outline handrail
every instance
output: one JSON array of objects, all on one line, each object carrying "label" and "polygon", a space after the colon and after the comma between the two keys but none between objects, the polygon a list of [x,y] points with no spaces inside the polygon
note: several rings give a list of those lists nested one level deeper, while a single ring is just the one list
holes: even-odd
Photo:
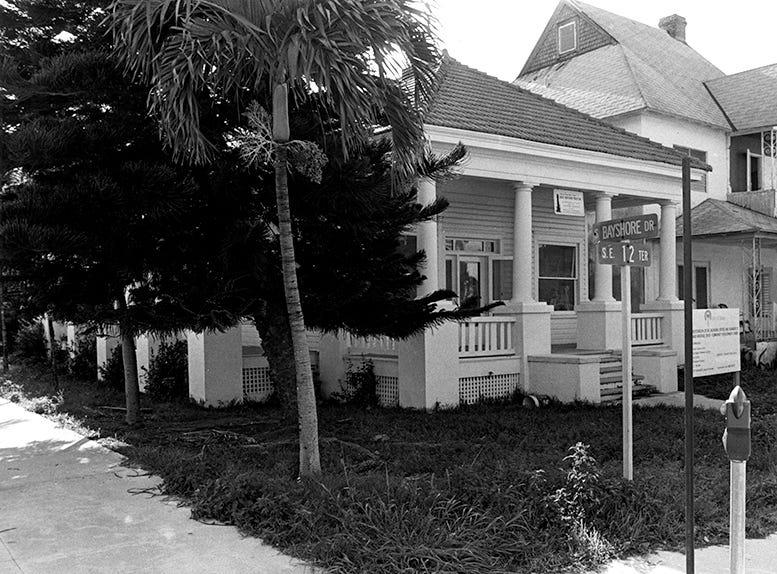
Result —
[{"label": "handrail", "polygon": [[459,324],[459,357],[481,357],[515,355],[515,348],[513,338],[513,326],[516,318],[505,316],[486,316],[471,318]]}]

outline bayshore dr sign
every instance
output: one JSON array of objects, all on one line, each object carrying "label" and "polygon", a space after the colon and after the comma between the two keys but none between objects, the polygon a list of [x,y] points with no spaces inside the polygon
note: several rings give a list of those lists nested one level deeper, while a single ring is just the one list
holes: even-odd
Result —
[{"label": "bayshore dr sign", "polygon": [[658,216],[655,214],[645,214],[637,216],[606,221],[595,224],[593,231],[593,239],[595,243],[601,242],[615,242],[654,238],[659,237]]}]

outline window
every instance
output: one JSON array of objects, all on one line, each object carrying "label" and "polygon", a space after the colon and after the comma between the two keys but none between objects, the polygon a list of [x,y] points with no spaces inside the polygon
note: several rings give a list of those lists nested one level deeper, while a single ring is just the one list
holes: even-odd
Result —
[{"label": "window", "polygon": [[512,299],[512,279],[513,261],[509,259],[494,259],[492,262],[492,274],[493,278],[492,283],[492,301],[506,301]]},{"label": "window", "polygon": [[446,257],[445,262],[445,288],[457,293],[460,303],[469,298],[476,297],[479,304],[486,304],[491,301],[506,300],[512,298],[512,260],[500,257],[501,245],[499,240],[480,238],[462,238],[450,237],[445,240]]},{"label": "window", "polygon": [[571,21],[558,26],[558,49],[560,55],[573,51],[577,48],[577,44],[576,21]]},{"label": "window", "polygon": [[[674,149],[684,154],[697,159],[707,164],[707,152],[702,150],[698,150],[677,145],[675,145]],[[707,171],[700,171],[701,179],[698,181],[691,181],[691,191],[707,192]]]},{"label": "window", "polygon": [[538,251],[539,272],[538,277],[538,290],[539,300],[553,306],[555,311],[569,311],[574,310],[577,294],[578,267],[577,262],[577,247],[565,245],[540,244]]},{"label": "window", "polygon": [[[695,264],[692,278],[693,286],[692,284],[693,301],[695,308],[700,309],[710,308],[709,277],[709,266],[705,263]],[[684,300],[684,267],[680,265],[677,272],[678,290],[678,299]]]}]

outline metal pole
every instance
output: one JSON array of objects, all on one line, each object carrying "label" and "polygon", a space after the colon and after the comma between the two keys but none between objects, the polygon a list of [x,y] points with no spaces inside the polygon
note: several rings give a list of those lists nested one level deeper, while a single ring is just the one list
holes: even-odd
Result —
[{"label": "metal pole", "polygon": [[622,330],[622,363],[623,397],[622,403],[623,419],[623,477],[628,480],[633,480],[633,455],[632,438],[633,434],[632,417],[632,365],[631,332],[631,302],[630,265],[623,265],[621,269]]},{"label": "metal pole", "polygon": [[746,511],[746,461],[730,461],[730,574],[745,574],[745,533]]},{"label": "metal pole", "polygon": [[684,383],[685,405],[685,447],[686,501],[685,508],[686,530],[686,574],[694,574],[694,482],[693,478],[694,466],[693,456],[694,449],[693,398],[693,340],[692,336],[693,298],[692,282],[693,278],[691,205],[690,178],[690,157],[684,157],[682,161],[683,223],[684,327]]}]

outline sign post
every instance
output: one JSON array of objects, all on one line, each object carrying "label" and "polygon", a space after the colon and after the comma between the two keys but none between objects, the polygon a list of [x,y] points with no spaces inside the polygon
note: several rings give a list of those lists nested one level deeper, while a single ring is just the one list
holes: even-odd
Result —
[{"label": "sign post", "polygon": [[623,394],[622,405],[623,427],[623,475],[626,480],[633,480],[633,431],[632,408],[632,352],[631,329],[631,266],[627,264],[621,268],[622,329],[622,364]]},{"label": "sign post", "polygon": [[623,447],[623,477],[628,480],[633,480],[633,429],[632,406],[632,350],[631,327],[631,266],[646,267],[651,263],[650,251],[645,245],[632,243],[633,240],[659,237],[659,232],[657,214],[647,214],[638,216],[601,222],[596,224],[593,231],[593,238],[596,246],[598,263],[621,266],[622,337],[622,375],[623,385],[622,389]]}]

